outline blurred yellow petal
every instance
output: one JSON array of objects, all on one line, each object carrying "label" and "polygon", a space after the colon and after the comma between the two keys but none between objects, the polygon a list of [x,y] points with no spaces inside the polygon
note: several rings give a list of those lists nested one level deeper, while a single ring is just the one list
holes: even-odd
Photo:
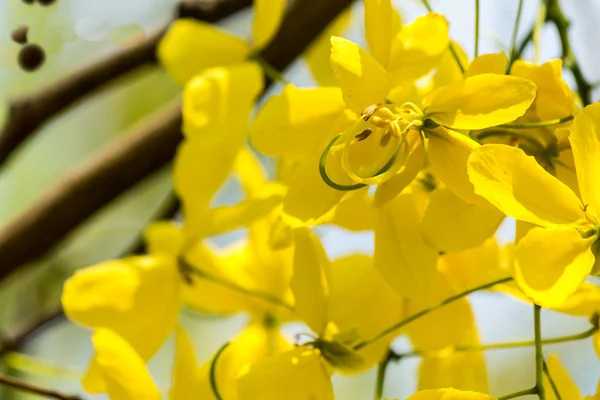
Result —
[{"label": "blurred yellow petal", "polygon": [[504,218],[504,214],[497,210],[484,209],[467,203],[444,187],[433,192],[427,209],[423,217],[422,230],[425,240],[435,249],[445,252],[455,252],[478,246],[493,235]]},{"label": "blurred yellow petal", "polygon": [[114,332],[108,329],[98,329],[94,334],[92,339],[97,355],[97,361],[106,384],[107,393],[111,400],[161,400],[161,396],[157,387],[147,369],[143,358],[139,356],[130,344]]},{"label": "blurred yellow petal", "polygon": [[373,229],[375,222],[375,211],[372,204],[373,200],[368,192],[368,188],[354,191],[347,194],[344,197],[338,204],[335,209],[335,213],[331,222],[343,228],[353,231],[365,231]]},{"label": "blurred yellow petal", "polygon": [[407,400],[497,400],[496,398],[486,394],[468,391],[462,391],[450,388],[438,389],[420,391],[407,398]]},{"label": "blurred yellow petal", "polygon": [[251,197],[261,190],[265,185],[267,177],[263,166],[255,153],[247,147],[243,147],[238,153],[234,165],[234,172],[238,179],[247,197]]},{"label": "blurred yellow petal", "polygon": [[195,356],[195,350],[187,334],[183,328],[178,327],[176,331],[175,354],[175,359],[172,374],[172,385],[169,394],[169,400],[187,400],[195,397],[212,400],[214,398],[208,379],[208,370],[199,368]]},{"label": "blurred yellow petal", "polygon": [[177,19],[172,24],[158,46],[158,58],[165,69],[179,84],[183,85],[195,75],[207,68],[230,65],[243,62],[250,52],[250,47],[244,40],[227,33],[209,23],[188,19]]},{"label": "blurred yellow petal", "polygon": [[448,22],[441,14],[430,13],[418,18],[413,22],[403,27],[393,41],[391,56],[387,68],[393,77],[393,86],[413,81],[425,75],[437,66],[449,45]]},{"label": "blurred yellow petal", "polygon": [[[561,363],[556,355],[553,354],[548,357],[547,364],[550,375],[561,398],[561,399],[578,400],[582,400],[583,398],[575,382],[570,377],[568,372]],[[549,400],[557,400],[557,396],[555,395],[554,390],[546,375],[544,373],[544,382],[543,382],[546,394],[546,398]]]},{"label": "blurred yellow petal", "polygon": [[254,17],[253,26],[253,49],[259,50],[267,46],[273,38],[279,29],[285,13],[287,2],[287,0],[254,0]]},{"label": "blurred yellow petal", "polygon": [[354,43],[344,38],[333,36],[331,39],[332,46],[331,55],[331,65],[341,87],[346,105],[354,111],[360,113],[369,105],[382,103],[392,88],[389,74],[384,68],[372,55]]},{"label": "blurred yellow petal", "polygon": [[[484,392],[488,390],[486,368],[482,352],[453,352],[451,346],[479,345],[480,343],[474,316],[468,300],[464,298],[437,310],[426,316],[413,322],[406,329],[414,348],[424,352],[424,356],[419,371],[419,381],[418,386],[419,390],[449,387],[465,390],[475,390]],[[408,303],[411,314],[433,305],[457,293],[457,289],[452,287],[451,282],[445,274],[440,273],[436,277],[430,296],[422,301]],[[441,330],[444,334],[440,335]]]},{"label": "blurred yellow petal", "polygon": [[181,227],[171,222],[161,221],[159,222],[154,222],[145,229],[144,236],[148,253],[154,255],[163,254],[167,256],[177,257],[180,253],[184,245],[184,237]]},{"label": "blurred yellow petal", "polygon": [[[321,155],[318,151],[307,161],[301,165],[291,181],[289,190],[284,200],[283,211],[290,216],[304,222],[311,223],[318,220],[332,210],[335,205],[341,200],[345,193],[329,186],[323,181],[319,171],[319,162]],[[349,179],[341,167],[341,151],[333,152],[329,154],[326,164],[326,170],[331,179],[340,184],[347,184],[351,183]]]},{"label": "blurred yellow petal", "polygon": [[536,92],[536,86],[530,80],[510,76],[490,74],[483,74],[469,77],[436,90],[423,99],[425,116],[440,125],[457,129],[482,129],[507,123],[516,119],[525,113],[534,100]]},{"label": "blurred yellow petal", "polygon": [[526,155],[521,149],[504,145],[485,145],[473,150],[468,162],[468,168],[470,179],[475,188],[475,192],[484,197],[508,216],[542,226],[548,226],[566,224],[573,224],[584,218],[580,200],[568,187],[545,171],[534,158]]},{"label": "blurred yellow petal", "polygon": [[396,197],[393,201],[378,209],[375,228],[375,238],[374,265],[395,291],[404,298],[413,299],[427,296],[435,275],[437,258],[437,251],[427,245],[422,238],[420,230],[420,217],[415,198],[410,192],[405,192]]},{"label": "blurred yellow petal", "polygon": [[499,246],[495,238],[491,237],[480,246],[459,252],[448,253],[442,256],[438,268],[451,282],[454,289],[459,292],[468,290],[502,278],[508,277],[512,275],[512,271],[504,266],[501,262]]},{"label": "blurred yellow petal", "polygon": [[333,400],[333,391],[326,365],[318,350],[301,346],[289,351],[270,357],[264,358],[251,366],[248,373],[240,377],[238,381],[238,388],[239,400],[275,399],[298,400]]},{"label": "blurred yellow petal", "polygon": [[[463,73],[460,69],[456,60],[449,47],[442,55],[432,79],[432,88],[439,88],[454,82],[464,79]],[[465,66],[469,64],[469,57],[459,43],[452,41],[450,43],[457,54],[462,65]]]},{"label": "blurred yellow petal", "polygon": [[109,328],[129,342],[143,359],[147,360],[156,352],[173,330],[179,313],[180,299],[180,285],[178,271],[172,260],[166,258],[143,256],[114,261],[110,261],[77,271],[65,284],[62,299],[62,303],[68,318],[91,328]]},{"label": "blurred yellow petal", "polygon": [[289,84],[284,89],[282,93],[271,97],[261,110],[251,125],[249,131],[249,137],[251,142],[260,152],[270,156],[287,157],[302,160],[313,154],[318,147],[323,147],[337,132],[334,127],[339,118],[344,116],[343,111],[345,107],[341,90],[335,87],[303,89]]},{"label": "blurred yellow petal", "polygon": [[[401,320],[401,299],[382,278],[378,271],[374,269],[372,257],[364,255],[352,255],[335,260],[332,264],[332,290],[330,298],[331,320],[341,332],[354,331],[361,338],[371,337],[386,328]],[[364,360],[364,368],[368,369],[381,360],[386,353],[391,342],[397,334],[393,333],[358,351]]]},{"label": "blurred yellow petal", "polygon": [[295,299],[295,313],[318,335],[323,335],[329,318],[328,314],[331,279],[331,265],[319,240],[309,228],[296,228],[293,233],[295,247],[293,265],[293,274],[290,284],[291,289]]},{"label": "blurred yellow petal", "polygon": [[465,77],[473,76],[488,73],[500,75],[504,75],[505,73],[508,60],[504,52],[487,54],[479,56],[474,59],[465,73]]},{"label": "blurred yellow petal", "polygon": [[457,132],[443,128],[439,128],[429,132],[428,155],[432,170],[436,177],[440,179],[452,192],[468,203],[487,209],[494,209],[494,207],[484,198],[475,193],[474,187],[469,178],[467,167],[467,162],[472,150],[480,146],[479,144],[467,136]]},{"label": "blurred yellow petal", "polygon": [[600,217],[600,123],[598,119],[600,118],[600,104],[593,104],[583,109],[581,113],[576,117],[571,127],[569,139],[572,148],[580,191],[583,202],[588,205],[587,211],[596,218]]},{"label": "blurred yellow petal", "polygon": [[386,66],[390,56],[392,41],[400,27],[398,26],[397,21],[394,17],[395,10],[390,0],[365,0],[364,4],[365,8],[365,35],[372,55],[382,66]]},{"label": "blurred yellow petal", "polygon": [[337,86],[337,80],[334,74],[330,63],[331,43],[330,38],[333,36],[342,36],[349,27],[352,21],[352,8],[347,8],[328,26],[310,46],[304,55],[305,60],[316,82],[321,86]]},{"label": "blurred yellow petal", "polygon": [[521,288],[535,303],[545,307],[559,307],[565,303],[572,294],[576,292],[591,271],[594,264],[594,256],[591,249],[595,237],[583,239],[577,230],[567,227],[559,227],[557,228],[534,228],[524,237],[516,248],[515,259],[515,279]]},{"label": "blurred yellow petal", "polygon": [[408,186],[416,177],[425,164],[425,145],[421,135],[410,135],[406,138],[409,144],[409,154],[403,167],[390,179],[378,185],[374,197],[374,207],[379,207],[385,204],[394,198]]}]

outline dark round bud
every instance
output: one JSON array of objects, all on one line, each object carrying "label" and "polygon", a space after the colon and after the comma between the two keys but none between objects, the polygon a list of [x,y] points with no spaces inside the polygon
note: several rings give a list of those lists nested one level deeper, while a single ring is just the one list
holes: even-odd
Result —
[{"label": "dark round bud", "polygon": [[29,44],[22,47],[19,53],[18,58],[19,64],[22,69],[29,72],[34,71],[40,67],[45,60],[45,53],[43,49],[39,45],[35,44]]},{"label": "dark round bud", "polygon": [[11,34],[11,37],[13,41],[17,43],[22,45],[27,44],[28,40],[27,38],[28,32],[29,27],[25,25],[21,25],[13,30]]},{"label": "dark round bud", "polygon": [[51,5],[55,3],[57,1],[55,0],[37,0],[38,3],[45,6]]}]

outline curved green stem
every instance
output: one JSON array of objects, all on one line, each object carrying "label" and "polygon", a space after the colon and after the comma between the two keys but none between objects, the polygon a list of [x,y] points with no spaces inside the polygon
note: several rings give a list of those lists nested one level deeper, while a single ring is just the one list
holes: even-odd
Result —
[{"label": "curved green stem", "polygon": [[474,137],[478,142],[487,138],[507,136],[520,139],[529,143],[539,150],[545,150],[544,146],[534,138],[528,135],[523,133],[506,130],[493,129],[491,130],[487,130]]},{"label": "curved green stem", "polygon": [[[368,186],[367,184],[359,183],[348,185],[339,184],[333,181],[328,175],[326,169],[326,165],[327,157],[332,147],[342,135],[338,134],[329,142],[321,155],[319,163],[319,168],[320,176],[327,185],[334,189],[341,191],[351,191],[360,189]],[[374,178],[388,171],[392,167],[396,160],[402,146],[399,146],[387,162],[372,178]]]},{"label": "curved green stem", "polygon": [[523,0],[519,0],[519,3],[515,22],[512,35],[510,51],[510,56],[509,61],[507,65],[506,74],[509,74],[512,66],[516,58],[517,48],[516,50],[516,45],[518,33],[522,12],[523,4]]},{"label": "curved green stem", "polygon": [[505,124],[499,126],[510,129],[532,129],[542,127],[549,127],[559,125],[574,119],[574,115],[570,115],[559,119],[557,119],[532,123],[520,124]]},{"label": "curved green stem", "polygon": [[190,282],[189,275],[193,275],[203,279],[228,288],[246,295],[260,299],[285,308],[289,310],[293,311],[294,307],[278,297],[266,292],[246,288],[221,277],[199,269],[188,263],[182,256],[179,260],[179,266],[185,278]]},{"label": "curved green stem", "polygon": [[385,359],[380,362],[378,366],[377,373],[376,387],[375,396],[375,400],[381,400],[383,397],[383,391],[385,379],[387,368],[394,355],[390,349],[387,354]]},{"label": "curved green stem", "polygon": [[387,328],[370,338],[361,342],[354,346],[354,350],[359,350],[373,343],[387,335],[403,327],[416,320],[421,318],[442,307],[455,301],[465,297],[473,293],[490,288],[496,285],[508,282],[514,279],[511,277],[501,279],[473,288],[450,297],[411,316],[398,323]]},{"label": "curved green stem", "polygon": [[546,400],[545,389],[543,385],[543,367],[544,361],[542,345],[541,330],[541,307],[538,305],[534,305],[534,316],[535,350],[536,378],[536,383],[537,393],[540,400]]},{"label": "curved green stem", "polygon": [[227,342],[218,350],[213,359],[210,366],[210,370],[209,374],[211,390],[212,390],[213,394],[217,400],[223,400],[223,399],[219,392],[216,380],[216,368],[217,362],[224,350],[231,344]]},{"label": "curved green stem", "polygon": [[562,400],[562,396],[560,394],[558,390],[558,388],[550,373],[549,369],[546,362],[544,360],[543,365],[544,373],[546,376],[554,393],[557,400]]},{"label": "curved green stem", "polygon": [[475,0],[475,36],[474,53],[474,57],[478,57],[479,53],[479,48],[480,26],[480,2],[479,0]]},{"label": "curved green stem", "polygon": [[499,397],[498,400],[507,400],[528,395],[533,395],[538,393],[538,391],[536,387],[533,388],[517,392],[507,395]]},{"label": "curved green stem", "polygon": [[[529,340],[527,341],[519,341],[511,342],[476,345],[471,345],[457,346],[453,347],[453,351],[458,352],[483,351],[527,347],[535,346],[535,340]],[[577,334],[541,340],[543,345],[562,343],[585,339],[590,337],[598,331],[598,327],[593,327],[585,331]],[[427,354],[427,351],[419,350],[413,350],[415,351],[391,355],[392,360],[398,360],[406,358],[419,357]]]}]

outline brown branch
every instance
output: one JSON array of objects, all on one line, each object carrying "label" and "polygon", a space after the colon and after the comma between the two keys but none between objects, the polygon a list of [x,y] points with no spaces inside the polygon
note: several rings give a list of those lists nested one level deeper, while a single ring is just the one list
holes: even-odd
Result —
[{"label": "brown branch", "polygon": [[[64,77],[35,92],[23,95],[12,100],[9,106],[9,114],[6,122],[0,132],[0,165],[2,165],[17,148],[39,128],[80,100],[112,81],[138,68],[156,63],[156,46],[167,28],[165,27],[131,46],[109,55],[70,73]],[[221,0],[217,2],[204,3],[184,1],[178,6],[178,15],[210,22],[216,22],[237,12],[251,5],[252,0]]]},{"label": "brown branch", "polygon": [[[172,159],[181,138],[180,130],[181,120],[179,109],[175,106],[145,128],[116,142],[89,163],[72,171],[24,213],[11,221],[0,233],[0,280],[16,270],[21,266],[46,254],[59,243],[74,229],[97,211],[141,180],[167,165]],[[290,65],[338,14],[351,4],[353,0],[299,0],[293,4],[283,22],[282,28],[275,39],[262,53],[262,57],[271,65],[281,70]]]},{"label": "brown branch", "polygon": [[38,386],[16,378],[1,374],[0,375],[0,384],[6,385],[17,389],[23,391],[35,394],[49,398],[59,400],[83,400],[83,397],[76,395],[70,395],[61,393],[54,390],[48,389],[43,388]]}]

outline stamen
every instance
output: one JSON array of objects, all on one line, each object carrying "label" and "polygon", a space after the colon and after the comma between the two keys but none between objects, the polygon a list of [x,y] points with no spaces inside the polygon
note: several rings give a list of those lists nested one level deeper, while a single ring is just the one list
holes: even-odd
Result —
[{"label": "stamen", "polygon": [[357,138],[359,142],[364,140],[368,138],[373,132],[372,129],[368,128],[367,128],[362,131],[359,134],[355,135],[355,138]]},{"label": "stamen", "polygon": [[375,113],[377,110],[377,105],[374,104],[369,106],[362,112],[361,117],[365,120],[363,121],[368,121]]},{"label": "stamen", "polygon": [[402,131],[399,125],[398,121],[394,121],[390,124],[390,128],[392,133],[395,138],[400,138],[402,133]]},{"label": "stamen", "polygon": [[388,126],[388,122],[382,118],[377,116],[373,116],[370,120],[372,124],[380,128],[387,128]]},{"label": "stamen", "polygon": [[381,138],[380,142],[380,146],[382,147],[386,147],[389,143],[392,137],[392,133],[391,130],[388,129],[383,135]]},{"label": "stamen", "polygon": [[395,115],[394,114],[390,109],[386,107],[382,107],[380,110],[381,113],[386,119],[391,120],[395,119]]}]

